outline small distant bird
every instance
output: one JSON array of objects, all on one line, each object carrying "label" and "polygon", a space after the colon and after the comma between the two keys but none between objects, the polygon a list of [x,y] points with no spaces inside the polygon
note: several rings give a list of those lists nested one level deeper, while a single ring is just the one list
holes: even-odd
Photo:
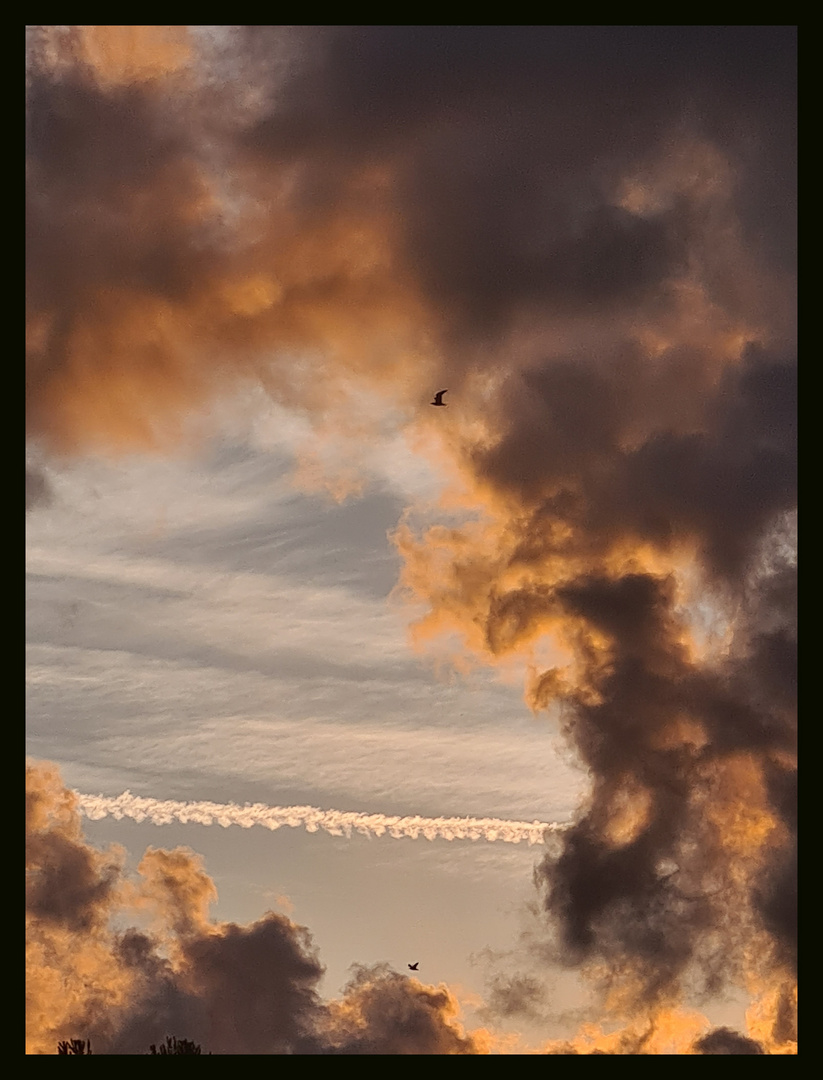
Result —
[{"label": "small distant bird", "polygon": [[434,406],[438,406],[447,407],[445,402],[443,402],[442,397],[449,390],[440,390],[435,395],[435,400],[429,403]]},{"label": "small distant bird", "polygon": [[419,962],[415,962],[414,964],[409,964],[407,965],[409,969],[413,971],[417,971],[418,969]]}]

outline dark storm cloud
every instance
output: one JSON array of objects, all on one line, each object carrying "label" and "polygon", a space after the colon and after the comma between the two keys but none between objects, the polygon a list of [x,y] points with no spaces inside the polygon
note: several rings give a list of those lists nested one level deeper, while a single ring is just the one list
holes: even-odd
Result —
[{"label": "dark storm cloud", "polygon": [[792,838],[791,846],[786,850],[775,853],[769,861],[754,895],[764,923],[778,944],[782,962],[796,975],[797,969],[798,921],[797,776],[795,771],[774,766],[767,775],[772,804],[780,815]]},{"label": "dark storm cloud", "polygon": [[[741,882],[743,867],[763,859],[762,876],[780,889],[761,901],[781,952],[790,957],[793,937],[793,800],[785,772],[769,764],[770,756],[792,748],[792,721],[784,712],[752,699],[750,684],[741,682],[739,669],[730,675],[699,670],[681,643],[669,586],[650,577],[637,575],[608,581],[591,579],[559,588],[556,596],[568,611],[609,642],[594,658],[588,689],[565,697],[572,737],[594,778],[592,805],[568,835],[559,859],[546,859],[541,868],[549,911],[559,917],[563,942],[573,961],[599,954],[617,970],[634,969],[639,997],[650,1000],[675,998],[682,979],[698,970],[708,990],[715,989],[743,955],[754,924],[742,911],[746,894],[757,907],[760,886],[756,874]],[[738,797],[751,800],[752,821],[744,821],[736,844],[723,834],[730,806]],[[625,836],[610,835],[622,792],[636,803],[637,820]],[[726,768],[740,769],[740,793],[712,790]],[[778,820],[785,830],[783,842],[759,849],[758,830],[772,833]],[[701,733],[682,739],[677,727],[686,720],[697,724]],[[733,764],[742,754],[748,765]],[[596,702],[585,700],[593,689]]]},{"label": "dark storm cloud", "polygon": [[[488,328],[501,337],[522,317],[543,322],[572,345],[530,354],[520,340],[477,355],[503,367],[499,392],[487,408],[490,436],[464,446],[466,470],[484,492],[507,501],[492,534],[478,546],[433,532],[430,542],[453,552],[448,576],[422,583],[428,548],[403,543],[415,572],[414,589],[460,628],[480,625],[491,654],[510,652],[557,628],[578,663],[571,690],[553,670],[536,681],[535,704],[562,703],[569,736],[593,774],[593,802],[564,840],[563,854],[542,867],[548,907],[574,960],[604,958],[646,1004],[676,1000],[691,977],[714,991],[742,958],[759,921],[774,933],[779,955],[792,955],[793,821],[770,781],[776,756],[794,753],[794,613],[765,612],[767,593],[790,587],[793,565],[762,572],[761,549],[796,504],[796,373],[791,341],[791,284],[785,292],[784,265],[760,239],[775,219],[758,195],[760,173],[790,141],[775,130],[793,126],[792,31],[754,31],[737,39],[741,54],[721,62],[734,34],[703,28],[683,34],[682,51],[666,31],[639,31],[634,41],[650,48],[633,87],[616,36],[614,55],[595,79],[599,32],[576,55],[578,80],[567,79],[561,105],[547,89],[556,72],[523,84],[514,120],[498,133],[493,107],[483,100],[481,122],[443,134],[436,153],[428,153],[423,134],[416,176],[426,175],[410,202],[413,260],[453,326],[472,326],[455,351]],[[710,583],[703,602],[739,605],[728,663],[704,662],[690,650],[674,581],[657,568],[668,557],[676,575],[689,549]],[[775,188],[777,221],[790,218],[794,182],[790,157]],[[749,800],[752,816],[728,844],[722,834],[737,799]],[[545,108],[544,123],[517,137],[532,91]],[[640,198],[613,206],[619,176],[636,175]],[[652,349],[637,331],[643,326],[658,337]],[[730,348],[728,334],[740,332],[744,346]],[[631,559],[651,572],[622,569]],[[519,570],[528,584],[507,584]],[[621,813],[635,819],[620,832]]]},{"label": "dark storm cloud", "polygon": [[[691,536],[700,542],[705,563],[724,577],[736,577],[748,570],[765,531],[796,504],[796,370],[793,362],[778,362],[752,347],[736,370],[725,372],[719,388],[709,389],[706,352],[660,359],[664,369],[649,370],[648,361],[630,352],[618,356],[547,359],[543,367],[530,369],[501,395],[497,441],[472,451],[471,468],[498,487],[516,495],[531,518],[518,526],[523,532],[520,558],[540,558],[553,548],[548,533],[560,523],[571,526],[566,548],[601,553],[622,539],[651,542],[664,548]],[[635,446],[644,427],[649,429],[645,440]]]},{"label": "dark storm cloud", "polygon": [[[30,95],[29,167],[26,233],[28,265],[27,300],[35,311],[61,311],[69,332],[73,316],[80,318],[95,289],[116,287],[143,290],[174,300],[185,297],[207,272],[205,265],[219,253],[199,250],[195,224],[184,219],[191,202],[199,195],[197,174],[189,157],[192,152],[174,116],[163,116],[163,101],[138,90],[103,91],[92,83],[45,80],[45,86],[36,81]],[[152,191],[151,206],[142,205],[146,191]]]},{"label": "dark storm cloud", "polygon": [[169,1032],[182,1032],[213,1052],[225,1054],[277,1054],[293,1052],[312,1034],[320,1004],[316,988],[323,971],[307,931],[273,912],[247,927],[231,923],[182,937],[174,965],[158,956],[158,940],[136,931],[127,931],[114,945],[125,968],[136,977],[134,997],[123,1017],[121,1030],[108,1041],[109,1053],[137,1053]]},{"label": "dark storm cloud", "polygon": [[735,1032],[728,1028],[718,1028],[706,1035],[695,1044],[695,1051],[702,1054],[763,1054],[763,1049],[758,1043]]},{"label": "dark storm cloud", "polygon": [[616,478],[614,503],[626,513],[636,515],[639,536],[659,523],[678,534],[690,532],[702,539],[704,561],[726,578],[733,577],[750,568],[754,549],[778,515],[792,510],[797,500],[796,446],[796,368],[792,362],[777,362],[752,348],[737,371],[727,373],[719,386],[706,431],[687,435],[661,434],[652,438],[625,461],[625,475]]},{"label": "dark storm cloud", "polygon": [[[372,224],[392,246],[391,274],[425,297],[429,330],[448,355],[444,372],[459,381],[479,365],[521,367],[521,361],[476,348],[506,335],[520,320],[607,319],[671,307],[670,284],[682,276],[706,229],[706,217],[687,188],[640,207],[618,195],[619,184],[687,139],[698,140],[679,168],[701,174],[700,141],[713,140],[737,163],[734,185],[744,189],[779,134],[792,128],[792,28],[652,27],[251,27],[227,34],[224,85],[194,73],[195,62],[164,79],[105,80],[87,59],[82,33],[62,38],[63,64],[31,63],[29,99],[29,295],[32,341],[29,366],[31,431],[48,434],[71,409],[56,397],[107,393],[108,408],[156,412],[154,428],[210,391],[210,384],[248,375],[248,346],[289,347],[316,338],[305,305],[339,320],[343,306],[359,300],[343,287],[352,270],[334,257],[330,238],[305,272],[305,249],[294,250],[294,229]],[[709,264],[703,285],[733,309],[745,302],[746,267],[735,276]],[[282,291],[275,309],[258,297],[260,310],[236,297],[268,263]],[[229,178],[235,216],[207,211],[217,174]],[[249,195],[263,216],[254,245],[237,207]],[[278,250],[303,264],[293,288],[277,269]],[[212,336],[223,343],[220,358],[192,328],[206,313]],[[782,186],[769,205],[778,214],[791,191]],[[122,333],[133,342],[130,350],[110,346]],[[63,439],[82,444],[82,429]],[[762,213],[749,231],[763,233]]]},{"label": "dark storm cloud", "polygon": [[85,845],[70,794],[62,789],[56,770],[39,770],[26,766],[26,909],[46,924],[71,932],[87,932],[106,921],[108,907],[112,903],[120,871],[120,860],[114,851],[107,857]]},{"label": "dark storm cloud", "polygon": [[[273,74],[272,112],[255,129],[261,141],[299,151],[322,145],[353,157],[393,141],[402,148],[411,133],[431,127],[433,120],[487,115],[496,103],[509,106],[515,125],[528,101],[540,101],[547,127],[589,102],[605,106],[605,114],[590,110],[591,132],[569,132],[572,147],[625,141],[627,131],[644,132],[645,117],[672,113],[698,99],[708,120],[733,108],[759,113],[785,109],[793,91],[796,33],[794,27],[429,27],[350,27],[244,28],[242,57],[256,60],[261,77]],[[271,62],[283,54],[285,44],[290,56],[283,67]]]},{"label": "dark storm cloud", "polygon": [[[668,987],[691,958],[693,935],[708,927],[709,910],[701,896],[679,903],[675,881],[659,869],[663,859],[675,856],[677,834],[687,816],[689,753],[684,747],[665,748],[665,732],[677,712],[688,706],[689,694],[680,686],[687,673],[671,622],[667,589],[650,577],[634,576],[614,581],[592,580],[562,588],[558,593],[567,610],[583,617],[589,626],[606,635],[613,647],[604,671],[595,675],[596,704],[575,703],[574,739],[596,778],[592,808],[584,821],[573,829],[556,864],[549,860],[542,866],[551,890],[548,908],[559,916],[566,944],[575,960],[598,948],[631,958],[643,966],[643,992],[655,996],[660,992],[659,981]],[[645,827],[626,843],[610,843],[605,834],[620,791],[633,789],[649,794]]]},{"label": "dark storm cloud", "polygon": [[[277,80],[270,111],[248,134],[249,144],[276,160],[300,162],[307,194],[330,191],[364,164],[391,164],[397,171],[396,194],[412,262],[429,295],[457,321],[461,332],[475,334],[479,326],[498,329],[523,306],[582,314],[588,307],[642,302],[685,259],[689,228],[695,226],[685,202],[643,218],[612,205],[604,188],[671,137],[677,124],[725,143],[746,140],[748,153],[768,155],[775,138],[792,129],[793,28],[655,27],[360,27],[307,29],[297,33],[292,77]],[[780,160],[783,179],[791,181],[791,156],[772,154],[771,174]],[[267,28],[254,28],[249,37],[264,52]],[[772,205],[787,214],[783,189],[774,191]],[[752,195],[750,201],[762,210],[765,200]],[[757,121],[756,133],[747,131],[749,117]],[[748,168],[744,184],[759,172]]]}]

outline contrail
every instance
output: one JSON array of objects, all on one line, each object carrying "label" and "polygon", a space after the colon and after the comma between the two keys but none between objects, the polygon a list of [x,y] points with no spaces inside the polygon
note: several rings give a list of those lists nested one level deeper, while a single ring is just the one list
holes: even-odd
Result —
[{"label": "contrail", "polygon": [[273,807],[258,803],[242,806],[233,803],[185,802],[138,797],[127,791],[116,797],[76,793],[80,810],[92,821],[111,816],[119,820],[127,816],[138,822],[147,820],[157,825],[174,823],[249,827],[262,826],[273,831],[282,827],[303,827],[310,832],[323,830],[332,835],[349,837],[355,832],[370,837],[388,835],[394,838],[463,840],[517,843],[524,841],[531,845],[543,843],[547,833],[559,831],[568,827],[560,823],[514,821],[494,818],[397,816],[328,810],[307,806]]}]

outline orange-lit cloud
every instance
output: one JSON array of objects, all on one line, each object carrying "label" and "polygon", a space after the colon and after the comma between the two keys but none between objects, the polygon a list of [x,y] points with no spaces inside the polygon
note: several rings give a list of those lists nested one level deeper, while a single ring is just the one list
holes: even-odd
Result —
[{"label": "orange-lit cloud", "polygon": [[[190,851],[149,849],[138,866],[138,879],[130,879],[123,873],[119,851],[98,852],[84,840],[75,795],[63,787],[56,767],[40,763],[27,766],[27,1054],[54,1054],[60,1039],[90,1038],[97,1053],[143,1053],[172,1029],[215,1053],[398,1054],[487,1054],[489,1040],[484,1032],[467,1033],[458,1020],[459,1004],[446,987],[432,987],[383,967],[359,970],[339,1001],[322,1002],[315,991],[323,971],[308,931],[273,911],[249,926],[211,921],[208,910],[217,893],[199,858]],[[139,928],[141,913],[152,916],[148,929]]]}]

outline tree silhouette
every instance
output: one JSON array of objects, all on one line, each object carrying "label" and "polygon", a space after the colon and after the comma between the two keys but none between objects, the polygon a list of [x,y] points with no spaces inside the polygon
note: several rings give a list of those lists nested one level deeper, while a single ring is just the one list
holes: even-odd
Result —
[{"label": "tree silhouette", "polygon": [[[199,1055],[203,1053],[200,1045],[186,1039],[178,1039],[173,1036],[167,1036],[165,1042],[159,1046],[152,1044],[149,1050],[149,1055]],[[71,1040],[58,1042],[58,1055],[69,1055],[92,1054],[91,1044],[90,1040],[73,1039]]]},{"label": "tree silhouette", "polygon": [[202,1054],[201,1046],[191,1041],[184,1039],[179,1040],[175,1037],[167,1036],[165,1044],[161,1044],[159,1048],[152,1044],[149,1051],[150,1055],[194,1054],[198,1055]]},{"label": "tree silhouette", "polygon": [[59,1041],[58,1046],[57,1055],[77,1055],[92,1054],[91,1044],[90,1040],[88,1041],[77,1039],[73,1039],[70,1041]]}]

